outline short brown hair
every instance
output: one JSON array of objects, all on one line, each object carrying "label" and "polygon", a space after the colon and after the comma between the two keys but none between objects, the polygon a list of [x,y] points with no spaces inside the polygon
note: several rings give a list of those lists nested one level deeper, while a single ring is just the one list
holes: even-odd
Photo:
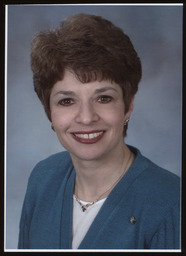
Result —
[{"label": "short brown hair", "polygon": [[[31,51],[31,66],[33,73],[33,77],[35,90],[44,107],[49,120],[51,120],[50,113],[50,95],[53,85],[58,81],[63,79],[64,72],[66,69],[73,71],[77,78],[83,83],[99,80],[99,81],[106,80],[114,81],[122,87],[126,113],[131,101],[138,89],[138,84],[141,78],[141,62],[128,36],[119,28],[114,25],[109,21],[99,16],[84,14],[79,14],[77,15],[70,16],[62,22],[59,28],[38,33],[32,42]],[[125,126],[125,136],[127,127]]]}]

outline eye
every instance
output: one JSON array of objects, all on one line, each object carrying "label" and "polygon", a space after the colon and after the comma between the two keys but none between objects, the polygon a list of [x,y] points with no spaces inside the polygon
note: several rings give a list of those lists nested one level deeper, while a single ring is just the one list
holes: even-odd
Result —
[{"label": "eye", "polygon": [[74,102],[74,100],[70,98],[66,98],[61,100],[57,103],[63,106],[69,106],[73,104]]},{"label": "eye", "polygon": [[98,102],[105,104],[111,102],[112,101],[112,97],[111,96],[103,95],[98,98]]}]

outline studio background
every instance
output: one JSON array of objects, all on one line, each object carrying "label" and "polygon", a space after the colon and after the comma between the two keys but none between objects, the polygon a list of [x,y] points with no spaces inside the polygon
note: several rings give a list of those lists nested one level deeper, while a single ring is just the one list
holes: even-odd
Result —
[{"label": "studio background", "polygon": [[159,165],[180,176],[181,170],[182,96],[182,6],[159,6],[91,5],[8,5],[7,15],[7,80],[6,115],[7,119],[6,163],[5,175],[6,179],[6,207],[5,218],[6,222],[5,245],[6,249],[17,249],[20,215],[29,175],[37,162],[54,153],[64,150],[58,141],[45,114],[42,106],[34,91],[30,63],[30,44],[33,37],[40,30],[57,27],[64,18],[70,15],[78,13],[87,13],[99,15],[110,20],[116,25],[122,28],[129,36],[142,61],[143,74],[135,100],[134,107],[129,126],[126,142],[140,149],[143,154]]}]

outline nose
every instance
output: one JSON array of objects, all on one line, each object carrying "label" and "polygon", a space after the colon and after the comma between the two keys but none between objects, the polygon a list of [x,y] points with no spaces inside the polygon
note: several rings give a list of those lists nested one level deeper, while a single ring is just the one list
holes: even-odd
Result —
[{"label": "nose", "polygon": [[77,114],[75,119],[77,123],[80,123],[85,125],[89,125],[99,120],[99,116],[95,108],[92,103],[88,102],[90,103],[81,103],[78,109],[77,110]]}]

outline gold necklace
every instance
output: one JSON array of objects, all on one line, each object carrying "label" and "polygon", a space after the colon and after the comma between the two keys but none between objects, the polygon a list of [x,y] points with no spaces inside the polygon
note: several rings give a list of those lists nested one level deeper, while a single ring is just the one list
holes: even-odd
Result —
[{"label": "gold necklace", "polygon": [[82,204],[80,200],[78,198],[78,187],[76,183],[76,192],[77,196],[74,194],[76,200],[79,204],[80,205],[83,212],[85,212],[86,211],[88,207],[93,205],[100,200],[100,198],[110,190],[114,189],[113,188],[119,181],[122,177],[126,171],[132,155],[131,150],[130,153],[128,160],[124,169],[124,171],[119,177],[112,185],[112,186],[99,196],[95,201],[87,203],[88,204]]}]

